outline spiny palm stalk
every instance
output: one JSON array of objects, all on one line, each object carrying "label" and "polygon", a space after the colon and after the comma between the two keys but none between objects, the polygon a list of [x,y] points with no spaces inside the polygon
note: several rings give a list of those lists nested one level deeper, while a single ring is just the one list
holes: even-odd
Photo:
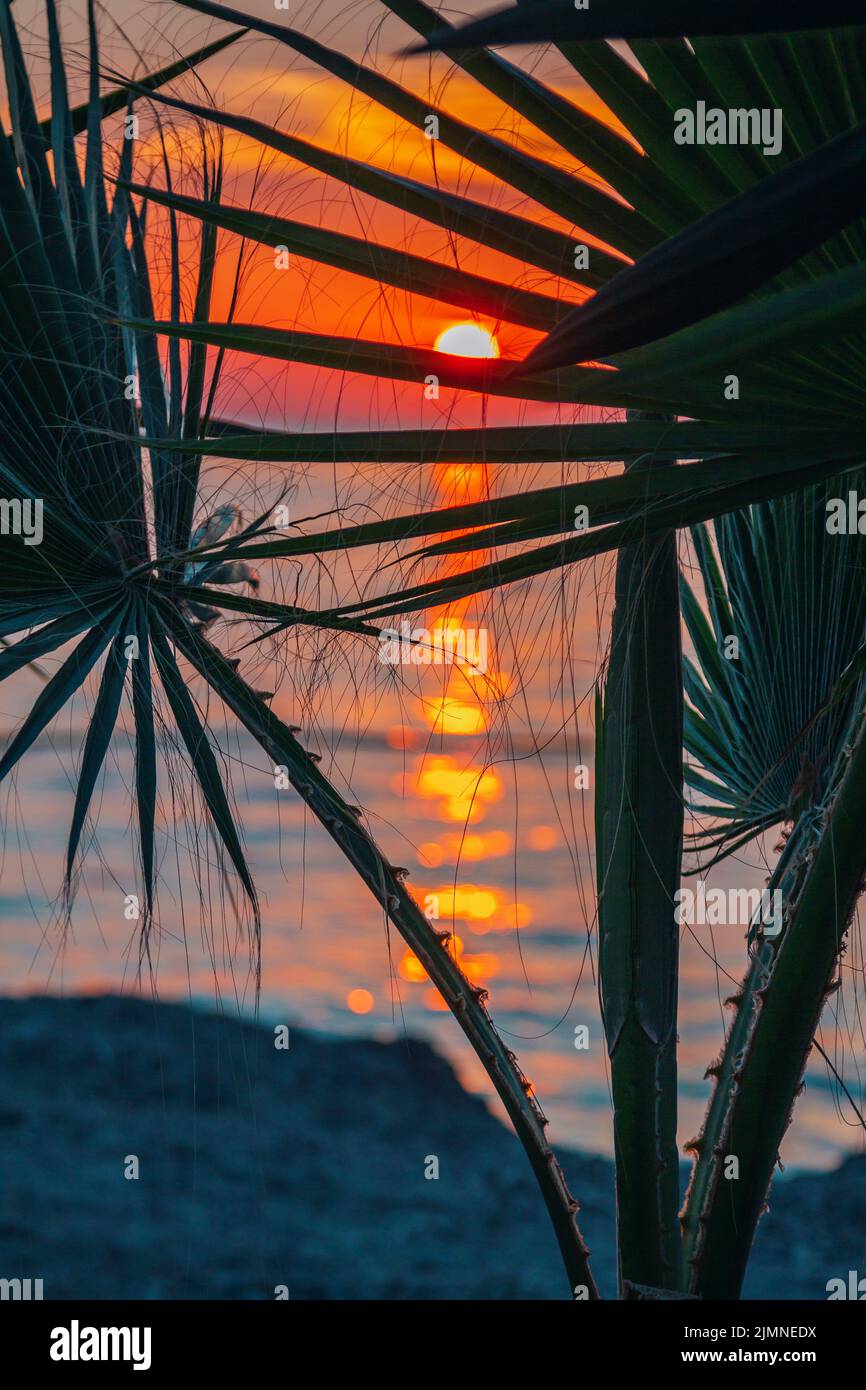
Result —
[{"label": "spiny palm stalk", "polygon": [[[735,1015],[723,1052],[712,1068],[715,1088],[701,1134],[693,1145],[697,1158],[682,1221],[691,1286],[708,1296],[735,1297],[739,1292],[751,1243],[824,1002],[829,992],[866,865],[862,842],[852,824],[859,791],[863,682],[849,677],[866,637],[866,604],[862,585],[863,539],[858,533],[835,535],[826,522],[837,488],[827,485],[788,499],[723,517],[715,526],[715,543],[703,528],[694,534],[709,619],[684,583],[685,612],[698,663],[686,662],[686,747],[705,772],[690,764],[685,777],[702,799],[701,808],[724,825],[707,839],[718,858],[765,829],[785,822],[791,829],[770,886],[783,894],[786,928],[779,939],[753,926],[750,968],[733,1002]],[[737,1155],[742,1175],[737,1183],[723,1183],[724,1158]]]},{"label": "spiny palm stalk", "polygon": [[601,759],[597,758],[597,777],[603,781],[602,823],[597,826],[599,974],[603,1020],[611,1063],[617,1190],[619,1268],[622,1283],[670,1289],[680,1288],[679,1191],[676,1040],[678,935],[672,908],[681,873],[682,817],[682,704],[681,649],[676,532],[672,530],[629,542],[618,551],[609,664],[605,683]]},{"label": "spiny palm stalk", "polygon": [[767,970],[748,1040],[733,1079],[721,1148],[739,1159],[741,1180],[734,1185],[721,1182],[720,1155],[705,1156],[715,1169],[716,1197],[698,1223],[698,1237],[691,1254],[693,1287],[709,1298],[738,1298],[753,1238],[778,1157],[778,1149],[788,1125],[825,1000],[838,982],[833,980],[866,870],[862,830],[866,804],[866,737],[861,709],[850,729],[826,809],[822,836],[809,852],[801,880],[787,901],[785,932]]},{"label": "spiny palm stalk", "polygon": [[[78,638],[0,762],[5,776],[101,659],[102,675],[76,793],[67,877],[129,676],[136,730],[136,788],[147,915],[154,911],[155,691],[158,680],[213,823],[257,921],[256,894],[208,731],[177,659],[183,657],[280,766],[420,958],[487,1069],[528,1153],[552,1217],[572,1288],[596,1295],[570,1197],[544,1135],[543,1115],[475,991],[359,821],[294,736],[199,627],[211,612],[232,612],[274,631],[305,625],[377,635],[375,623],[622,548],[624,622],[651,616],[639,569],[664,551],[667,671],[645,651],[649,733],[662,729],[660,703],[679,687],[670,533],[759,503],[784,527],[784,499],[862,467],[864,452],[866,130],[855,122],[864,97],[863,28],[716,41],[696,19],[691,43],[646,38],[647,7],[613,1],[596,11],[608,36],[630,36],[643,73],[605,42],[570,28],[549,36],[631,133],[628,139],[493,51],[458,46],[455,57],[471,77],[560,147],[561,157],[542,159],[461,120],[380,72],[290,27],[201,0],[177,0],[182,7],[230,23],[229,43],[248,30],[267,36],[418,128],[435,115],[443,144],[570,226],[569,233],[353,158],[243,115],[166,94],[171,69],[103,96],[90,0],[91,87],[85,115],[70,110],[51,0],[52,115],[38,122],[7,0],[0,6],[12,132],[0,139],[3,404],[8,427],[0,461],[5,487],[45,503],[45,540],[36,557],[4,544],[0,574],[0,637],[20,636],[0,658],[0,678]],[[795,872],[796,886],[743,1064],[738,1046],[721,1122],[751,1156],[733,1228],[716,1177],[723,1138],[698,1160],[693,1287],[733,1290],[779,1139],[863,870],[854,827],[863,791],[861,741],[829,747],[824,816],[814,852]],[[166,183],[138,177],[125,142],[112,201],[102,161],[103,116],[142,99],[223,131],[234,131],[353,190],[566,282],[573,294],[597,291],[587,308],[354,237],[222,202],[220,160],[207,164],[200,197]],[[207,456],[251,461],[624,461],[624,474],[300,536],[274,536],[264,519],[245,529],[200,519],[199,465]],[[525,364],[449,359],[429,349],[211,320],[210,302],[219,232],[282,245],[309,259],[548,334]],[[393,378],[558,404],[592,404],[689,418],[547,428],[293,434],[239,430],[213,417],[216,377],[206,391],[208,348],[227,350]],[[420,559],[484,549],[492,561],[315,612],[249,595],[238,587],[258,558],[294,561],[387,542],[413,544]],[[785,107],[785,144],[777,159],[751,146],[675,144],[676,112],[699,97],[716,106]],[[676,954],[666,951],[646,1017],[671,1134],[670,1022],[676,993]],[[635,764],[637,732],[605,757],[607,806],[629,791],[634,832],[653,844],[653,808]],[[172,232],[171,318],[155,320],[147,261],[146,208],[153,201],[168,210]],[[804,692],[803,726],[818,713],[809,700],[831,697],[834,712],[820,728],[844,727],[858,636],[823,663],[842,684]],[[178,219],[193,218],[201,228],[193,318],[180,317]],[[703,765],[750,834],[752,808],[779,796]],[[792,1053],[765,1135],[755,1121],[774,1049],[786,1044]],[[383,7],[426,38],[442,29],[439,12],[418,0],[384,0]],[[605,988],[640,1019],[643,998],[613,966]],[[839,891],[828,933],[823,896],[840,854]],[[747,28],[778,28],[778,10],[756,4]],[[624,1197],[619,1220],[629,1235],[647,1215]],[[718,712],[733,691],[702,670]],[[749,572],[756,606],[775,574]],[[611,671],[617,691],[628,674],[616,640]],[[652,1273],[664,1284],[678,1261],[670,1249]],[[589,507],[590,529],[574,534],[575,506]],[[660,19],[658,33],[676,32],[676,6]],[[138,372],[140,406],[120,388]],[[83,180],[74,137],[87,128]],[[839,5],[825,12],[838,22],[859,16]],[[638,1143],[647,1142],[647,1118],[635,1117]],[[660,763],[678,778],[668,746]],[[690,6],[712,20],[719,6]],[[574,253],[589,239],[589,266]],[[598,173],[619,198],[584,175]]]}]

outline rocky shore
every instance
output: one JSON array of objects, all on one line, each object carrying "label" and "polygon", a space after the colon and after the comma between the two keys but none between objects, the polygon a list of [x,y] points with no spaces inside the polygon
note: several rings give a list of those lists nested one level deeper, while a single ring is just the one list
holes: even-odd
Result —
[{"label": "rocky shore", "polygon": [[[280,1287],[293,1299],[550,1299],[568,1296],[550,1226],[519,1144],[479,1100],[464,1092],[449,1065],[424,1043],[336,1040],[291,1029],[288,1048],[275,1047],[274,1030],[174,1004],[107,996],[0,1000],[0,1277],[42,1279],[46,1298],[270,1299]],[[827,1280],[866,1272],[866,1157],[854,1157],[834,1172],[782,1177],[774,1186],[770,1212],[762,1222],[746,1292],[752,1298],[826,1299]],[[597,1278],[608,1293],[614,1281],[612,1167],[606,1159],[561,1152],[569,1183],[579,1199]]]}]

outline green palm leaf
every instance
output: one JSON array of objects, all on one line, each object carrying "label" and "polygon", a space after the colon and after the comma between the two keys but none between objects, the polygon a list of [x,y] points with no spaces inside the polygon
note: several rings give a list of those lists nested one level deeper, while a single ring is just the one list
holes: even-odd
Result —
[{"label": "green palm leaf", "polygon": [[861,125],[765,180],[644,256],[638,264],[621,272],[587,303],[572,311],[523,362],[522,371],[544,371],[621,352],[651,342],[706,319],[757,290],[866,210],[866,125]]},{"label": "green palm leaf", "polygon": [[257,895],[241,844],[224,786],[224,775],[220,770],[204,725],[197,712],[175,658],[167,641],[161,622],[158,618],[150,624],[150,638],[159,674],[180,734],[189,754],[194,771],[215,827],[243,886],[253,911],[256,936],[259,932],[259,912]]},{"label": "green palm leaf", "polygon": [[146,605],[139,598],[134,611],[135,634],[138,644],[138,656],[131,664],[132,699],[135,728],[135,781],[139,828],[140,853],[145,891],[146,925],[152,917],[154,905],[154,842],[157,784],[157,758],[154,725],[153,692],[150,657],[149,624]]},{"label": "green palm leaf", "polygon": [[[126,634],[120,631],[108,649],[95,707],[89,721],[77,783],[75,801],[67,849],[66,880],[70,884],[76,854],[95,785],[109,749],[117,720],[126,676],[127,661],[125,653]],[[121,617],[121,630],[125,621]]]},{"label": "green palm leaf", "polygon": [[196,199],[180,197],[153,188],[132,185],[130,191],[160,205],[188,214],[203,222],[274,248],[285,246],[290,252],[370,279],[501,319],[543,330],[552,327],[567,311],[567,305],[549,295],[503,286],[498,282],[362,239],[329,231],[316,226]]},{"label": "green palm leaf", "polygon": [[657,233],[640,212],[618,202],[588,182],[474,127],[369,67],[348,58],[295,29],[253,17],[206,0],[176,0],[185,7],[248,26],[288,46],[310,62],[348,83],[352,90],[363,93],[420,131],[431,118],[435,119],[438,140],[472,162],[546,208],[568,219],[594,228],[596,235],[621,247],[628,255],[638,254],[656,241]]},{"label": "green palm leaf", "polygon": [[624,260],[601,249],[593,251],[591,271],[575,270],[574,239],[529,219],[407,177],[396,175],[370,164],[328,150],[253,119],[161,94],[157,97],[160,104],[250,138],[356,190],[468,238],[580,284],[596,284],[620,268]]},{"label": "green palm leaf", "polygon": [[780,30],[784,32],[862,22],[862,12],[854,0],[832,0],[818,10],[807,0],[727,0],[724,5],[696,6],[692,0],[657,0],[650,11],[638,0],[592,0],[592,4],[577,11],[572,0],[532,0],[532,4],[519,0],[518,7],[502,9],[453,31],[449,28],[434,31],[429,43],[411,51],[423,51],[428,47],[447,51],[473,46],[608,38],[665,37],[759,33]]},{"label": "green palm leaf", "polygon": [[95,626],[82,640],[39,694],[30,712],[0,758],[0,780],[6,777],[20,759],[82,684],[110,641],[119,619],[117,615]]}]

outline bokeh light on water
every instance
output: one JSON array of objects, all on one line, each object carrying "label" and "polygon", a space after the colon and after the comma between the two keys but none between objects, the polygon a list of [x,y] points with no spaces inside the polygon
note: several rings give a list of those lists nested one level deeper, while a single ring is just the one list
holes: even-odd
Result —
[{"label": "bokeh light on water", "polygon": [[[556,576],[412,617],[431,631],[455,625],[488,631],[488,671],[480,673],[445,664],[384,667],[370,638],[328,644],[322,652],[302,643],[282,653],[274,707],[288,722],[304,724],[304,741],[323,755],[322,769],[357,804],[392,863],[409,868],[411,889],[424,910],[435,904],[438,928],[453,932],[452,948],[472,982],[489,990],[491,1012],[549,1115],[555,1142],[609,1154],[611,1146],[608,1080],[595,983],[591,695],[604,633],[604,567],[575,569],[562,580]],[[22,993],[158,988],[160,995],[251,1013],[256,1003],[254,956],[219,868],[215,848],[179,763],[160,775],[160,911],[142,962],[137,922],[124,917],[125,896],[137,891],[131,795],[134,768],[129,744],[119,738],[94,807],[96,824],[69,929],[64,933],[56,909],[72,800],[71,788],[91,692],[32,751],[1,798],[6,847],[2,866],[0,962],[4,991]],[[262,903],[260,1011],[266,1020],[379,1038],[423,1035],[451,1059],[465,1085],[490,1099],[490,1084],[418,961],[384,920],[378,906],[291,790],[279,791],[264,754],[211,708]],[[683,932],[680,998],[681,1141],[696,1132],[708,1090],[703,1071],[717,1053],[745,950],[741,928],[705,926]],[[828,1166],[858,1143],[858,1128],[815,1058],[783,1156],[790,1165]],[[492,483],[485,467],[447,466],[431,479],[431,501],[478,500]],[[854,1085],[863,1054],[851,1018],[825,1021],[823,1044]],[[748,862],[729,861],[711,875],[714,886],[761,887],[766,870],[756,845]],[[32,702],[39,683],[29,674],[3,688],[0,721],[7,732]],[[314,515],[342,485],[362,486],[348,469],[342,479],[305,478],[296,502]],[[454,573],[485,558],[477,552],[442,561]],[[213,640],[233,651],[237,634],[218,627]],[[575,1028],[589,1026],[589,1050],[575,1050]],[[589,767],[590,790],[578,789],[575,768]],[[504,491],[515,482],[507,476],[492,481]],[[376,577],[355,573],[360,587]]]}]

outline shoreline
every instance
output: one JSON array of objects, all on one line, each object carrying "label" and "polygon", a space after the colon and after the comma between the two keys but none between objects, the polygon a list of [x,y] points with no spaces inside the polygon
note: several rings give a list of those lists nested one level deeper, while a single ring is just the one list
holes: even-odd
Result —
[{"label": "shoreline", "polygon": [[[194,1298],[271,1299],[282,1285],[292,1298],[556,1299],[570,1296],[547,1217],[519,1143],[480,1099],[463,1090],[449,1064],[424,1041],[381,1042],[331,1037],[291,1027],[288,1049],[274,1047],[274,1028],[183,1005],[118,995],[0,997],[0,1277],[43,1278],[46,1298]],[[774,1184],[768,1215],[761,1221],[745,1297],[825,1299],[827,1282],[866,1268],[866,1157],[854,1156],[833,1171],[792,1174]],[[615,1280],[612,1164],[606,1158],[560,1149],[559,1156],[581,1209],[580,1220],[604,1294],[611,1295]]]}]

